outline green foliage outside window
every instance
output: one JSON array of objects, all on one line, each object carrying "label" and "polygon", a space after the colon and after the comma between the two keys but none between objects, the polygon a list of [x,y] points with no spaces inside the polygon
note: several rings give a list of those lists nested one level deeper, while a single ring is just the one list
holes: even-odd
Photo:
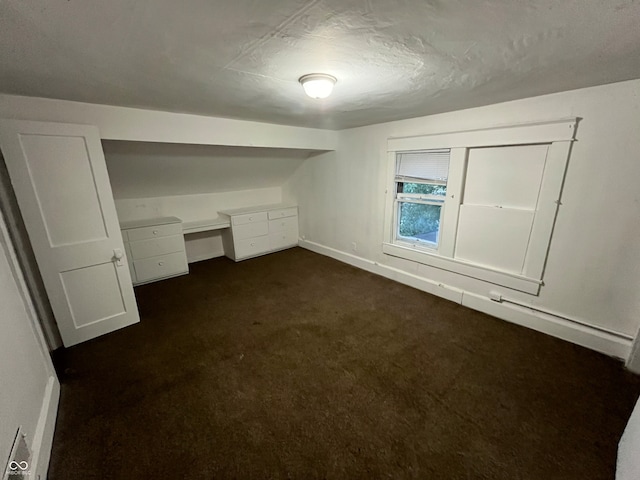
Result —
[{"label": "green foliage outside window", "polygon": [[411,183],[405,182],[398,185],[402,186],[400,193],[416,194],[435,195],[444,196],[446,193],[446,186],[444,185],[427,184]]},{"label": "green foliage outside window", "polygon": [[[405,237],[411,237],[434,243],[438,243],[438,235],[440,219],[440,215],[442,206],[437,204],[424,204],[420,203],[400,202],[399,229],[399,235]],[[432,195],[444,196],[446,193],[446,186],[442,185],[410,183],[398,183],[398,193]]]}]

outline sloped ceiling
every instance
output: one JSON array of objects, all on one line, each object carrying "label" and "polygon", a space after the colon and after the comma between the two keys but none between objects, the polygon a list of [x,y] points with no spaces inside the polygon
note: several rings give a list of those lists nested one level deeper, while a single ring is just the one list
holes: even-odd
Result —
[{"label": "sloped ceiling", "polygon": [[[65,99],[335,129],[372,124],[640,77],[640,0],[260,0],[193,0],[182,2],[171,0],[6,0],[0,1],[0,92]],[[333,96],[322,102],[305,97],[296,79],[309,72],[329,73],[339,78]]]},{"label": "sloped ceiling", "polygon": [[282,186],[301,163],[313,153],[306,150],[248,147],[236,147],[116,141],[102,141],[113,194],[116,199],[153,197],[207,193],[217,193]]}]

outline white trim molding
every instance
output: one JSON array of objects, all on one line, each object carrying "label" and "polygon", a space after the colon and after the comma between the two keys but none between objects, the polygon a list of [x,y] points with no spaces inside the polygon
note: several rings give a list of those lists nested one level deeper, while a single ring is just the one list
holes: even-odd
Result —
[{"label": "white trim molding", "polygon": [[451,271],[459,274],[488,282],[497,285],[507,286],[508,288],[520,291],[534,295],[537,295],[542,281],[536,279],[510,273],[506,272],[500,272],[495,270],[456,259],[444,257],[421,250],[421,252],[409,246],[402,246],[385,242],[383,245],[383,253],[393,256],[410,260],[444,270]]},{"label": "white trim molding", "polygon": [[494,146],[532,144],[573,141],[579,118],[572,117],[564,119],[533,123],[491,127],[473,130],[441,133],[407,137],[393,137],[388,139],[388,151],[420,150],[429,149],[454,148],[466,148]]},{"label": "white trim molding", "polygon": [[35,474],[32,478],[47,478],[47,473],[49,465],[60,395],[60,384],[54,376],[50,376],[46,388],[41,410],[32,444],[32,463],[35,467]]},{"label": "white trim molding", "polygon": [[557,314],[552,315],[536,310],[494,301],[489,298],[466,291],[413,274],[304,239],[299,239],[299,246],[319,254],[333,258],[339,261],[457,303],[467,307],[490,315],[599,352],[623,360],[629,358],[633,342],[628,338],[598,329]]},{"label": "white trim molding", "polygon": [[462,305],[493,316],[546,334],[605,354],[623,360],[629,357],[631,349],[631,340],[581,323],[574,322],[569,319],[558,316],[554,316],[532,309],[526,308],[511,304],[496,302],[486,297],[467,292],[463,296]]},{"label": "white trim molding", "polygon": [[426,278],[413,274],[360,257],[307,240],[299,239],[298,246],[322,255],[330,257],[342,262],[364,270],[435,295],[457,303],[461,303],[463,291],[457,288],[430,280]]},{"label": "white trim molding", "polygon": [[636,334],[632,347],[631,352],[627,359],[626,363],[626,367],[631,371],[636,374],[640,374],[640,329]]}]

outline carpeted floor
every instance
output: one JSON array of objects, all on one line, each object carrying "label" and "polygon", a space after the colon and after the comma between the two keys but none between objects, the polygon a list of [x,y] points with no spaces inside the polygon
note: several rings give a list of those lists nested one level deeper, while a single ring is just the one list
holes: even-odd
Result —
[{"label": "carpeted floor", "polygon": [[61,352],[55,362],[61,374],[62,392],[49,476],[51,480],[95,479],[407,479],[614,479],[616,446],[640,389],[640,380],[624,371],[620,362],[579,347],[494,318],[298,248],[236,264],[224,258],[193,264],[189,275],[136,288],[142,323]]}]

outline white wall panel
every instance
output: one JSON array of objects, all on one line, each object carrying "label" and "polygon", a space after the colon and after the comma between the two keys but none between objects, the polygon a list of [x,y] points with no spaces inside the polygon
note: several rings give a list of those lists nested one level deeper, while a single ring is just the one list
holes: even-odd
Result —
[{"label": "white wall panel", "polygon": [[470,149],[469,153],[463,203],[474,205],[486,205],[528,209],[535,209],[543,173],[548,145],[526,145],[524,146],[477,148]]},{"label": "white wall panel", "polygon": [[454,258],[490,268],[517,274],[522,272],[534,215],[534,211],[470,205],[461,205]]}]

